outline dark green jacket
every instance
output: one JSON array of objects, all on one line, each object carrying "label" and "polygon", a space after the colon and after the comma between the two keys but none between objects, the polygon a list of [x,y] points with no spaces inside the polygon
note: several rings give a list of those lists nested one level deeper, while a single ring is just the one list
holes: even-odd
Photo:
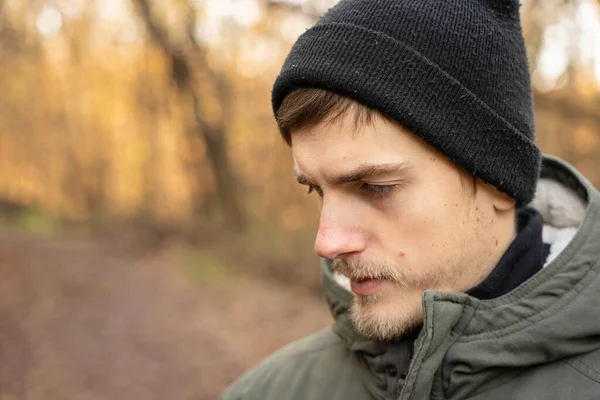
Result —
[{"label": "dark green jacket", "polygon": [[[407,362],[407,374],[391,381],[386,364],[390,358],[390,346],[366,339],[355,332],[348,318],[351,294],[337,283],[328,267],[323,265],[323,279],[325,295],[336,321],[333,326],[285,347],[236,381],[223,396],[223,400],[286,400],[437,399],[503,400],[507,399],[548,400],[561,399],[600,400],[600,194],[574,169],[558,159],[545,158],[539,191],[546,199],[535,199],[533,205],[538,205],[548,227],[545,236],[559,238],[562,232],[573,232],[563,247],[540,272],[508,294],[492,300],[481,301],[467,295],[427,291],[423,295],[424,325],[414,345],[414,352]],[[553,193],[556,187],[569,187],[568,193]],[[566,203],[579,203],[579,217],[576,206]]]}]

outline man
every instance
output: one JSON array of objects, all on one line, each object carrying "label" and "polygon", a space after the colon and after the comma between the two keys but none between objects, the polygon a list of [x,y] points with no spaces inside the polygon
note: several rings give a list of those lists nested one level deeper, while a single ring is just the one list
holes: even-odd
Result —
[{"label": "man", "polygon": [[273,105],[279,128],[292,151],[297,179],[320,197],[321,217],[314,250],[326,261],[322,267],[325,296],[336,322],[332,327],[285,347],[234,383],[222,398],[245,400],[318,399],[600,399],[600,195],[574,168],[555,158],[542,157],[535,144],[531,88],[517,0],[342,0],[297,40],[273,87]]}]

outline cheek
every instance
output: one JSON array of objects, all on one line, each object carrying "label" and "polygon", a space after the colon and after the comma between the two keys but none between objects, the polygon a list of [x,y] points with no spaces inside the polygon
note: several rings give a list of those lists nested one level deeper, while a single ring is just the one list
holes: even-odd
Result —
[{"label": "cheek", "polygon": [[389,235],[390,245],[400,257],[404,255],[409,268],[424,268],[428,265],[437,265],[455,258],[460,251],[459,247],[463,245],[460,240],[464,225],[468,222],[461,203],[448,201],[444,202],[433,196],[424,196],[409,202],[398,208],[388,219],[389,223],[393,223],[394,234]]}]

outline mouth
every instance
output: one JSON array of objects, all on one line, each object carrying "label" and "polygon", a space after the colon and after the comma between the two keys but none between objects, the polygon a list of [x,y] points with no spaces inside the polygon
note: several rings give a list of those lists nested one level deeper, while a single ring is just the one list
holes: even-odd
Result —
[{"label": "mouth", "polygon": [[358,295],[365,296],[372,295],[378,292],[384,280],[378,279],[363,279],[357,280],[351,279],[351,288],[352,292]]}]

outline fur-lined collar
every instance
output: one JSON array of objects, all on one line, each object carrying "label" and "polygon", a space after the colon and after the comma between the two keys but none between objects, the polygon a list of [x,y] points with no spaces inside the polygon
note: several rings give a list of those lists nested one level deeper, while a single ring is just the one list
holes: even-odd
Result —
[{"label": "fur-lined collar", "polygon": [[546,266],[560,254],[576,234],[579,227],[585,216],[587,204],[570,188],[550,178],[541,178],[538,184],[535,197],[530,206],[534,207],[541,213],[544,220],[543,237],[544,243],[550,244],[550,253],[544,266]]}]

